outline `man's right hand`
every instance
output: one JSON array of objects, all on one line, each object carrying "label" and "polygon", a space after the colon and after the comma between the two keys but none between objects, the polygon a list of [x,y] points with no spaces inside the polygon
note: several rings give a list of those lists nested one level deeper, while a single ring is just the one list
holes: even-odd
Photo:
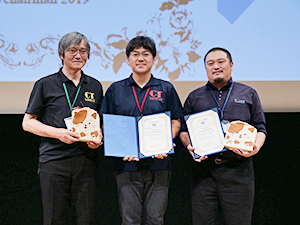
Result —
[{"label": "man's right hand", "polygon": [[128,155],[124,157],[123,160],[124,161],[139,161],[139,160],[137,157],[136,159],[134,155],[130,157],[129,155]]},{"label": "man's right hand", "polygon": [[79,141],[79,135],[77,135],[77,134],[70,131],[64,128],[57,128],[56,138],[63,142],[67,144],[71,144],[75,142]]},{"label": "man's right hand", "polygon": [[192,156],[194,160],[194,161],[198,162],[202,162],[200,161],[207,159],[207,156],[201,156],[200,158],[196,159],[195,160],[194,153],[195,147],[192,147],[190,143],[187,147],[186,147],[189,152]]},{"label": "man's right hand", "polygon": [[78,141],[80,137],[76,134],[64,128],[58,128],[47,125],[37,120],[38,115],[36,115],[25,113],[22,124],[24,130],[40,136],[43,137],[55,138],[67,144],[71,144]]}]

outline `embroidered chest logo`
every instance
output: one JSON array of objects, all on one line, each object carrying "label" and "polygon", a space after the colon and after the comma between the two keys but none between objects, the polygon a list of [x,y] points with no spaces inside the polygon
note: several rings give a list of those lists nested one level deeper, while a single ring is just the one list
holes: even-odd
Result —
[{"label": "embroidered chest logo", "polygon": [[151,90],[149,93],[150,96],[149,97],[150,100],[163,101],[162,95],[163,91],[161,91]]},{"label": "embroidered chest logo", "polygon": [[89,92],[88,91],[84,93],[85,99],[85,101],[95,103],[95,93]]}]

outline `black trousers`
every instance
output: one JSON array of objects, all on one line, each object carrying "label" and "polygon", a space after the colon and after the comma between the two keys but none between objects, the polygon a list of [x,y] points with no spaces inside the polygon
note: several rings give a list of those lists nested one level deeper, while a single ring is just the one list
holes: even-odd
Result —
[{"label": "black trousers", "polygon": [[231,225],[250,225],[251,221],[254,199],[254,174],[252,158],[244,158],[232,163],[227,163],[220,165],[215,164],[214,160],[206,160],[199,163],[193,171],[192,186],[192,205],[193,225],[218,225],[222,224]]},{"label": "black trousers", "polygon": [[85,225],[92,224],[94,217],[95,198],[96,192],[96,183],[95,179],[96,171],[96,167],[95,163],[83,155],[81,155],[70,158],[50,161],[45,163],[40,163],[39,168],[39,175],[42,194],[44,225],[60,225],[65,223],[66,219],[66,215],[68,204],[71,208],[72,224]]},{"label": "black trousers", "polygon": [[138,225],[142,224],[149,225],[147,224],[157,225],[164,224],[164,215],[166,211],[168,198],[168,192],[170,181],[171,175],[171,171],[153,171],[148,170],[144,171],[124,171],[115,173],[115,177],[117,185],[119,201],[119,207],[123,225]]}]

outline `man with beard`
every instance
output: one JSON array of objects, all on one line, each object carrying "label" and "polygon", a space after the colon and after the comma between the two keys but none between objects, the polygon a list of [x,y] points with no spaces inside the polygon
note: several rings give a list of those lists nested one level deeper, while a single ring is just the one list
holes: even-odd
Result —
[{"label": "man with beard", "polygon": [[258,153],[264,143],[266,136],[266,123],[264,113],[258,96],[255,90],[248,86],[233,81],[231,75],[233,64],[231,55],[226,49],[220,48],[214,48],[209,50],[204,59],[208,80],[206,85],[197,89],[190,93],[184,104],[184,111],[186,115],[197,113],[217,107],[222,124],[227,124],[232,121],[239,120],[253,125],[257,130],[257,135],[252,152],[239,149],[229,150],[224,148],[222,152],[206,156],[201,156],[200,159],[195,159],[193,152],[195,148],[191,146],[186,124],[182,123],[180,138],[184,146],[189,150],[195,161],[192,176],[192,206],[193,224],[222,224],[223,219],[226,224],[235,225],[250,225],[251,221],[254,198],[254,176],[252,156]]}]

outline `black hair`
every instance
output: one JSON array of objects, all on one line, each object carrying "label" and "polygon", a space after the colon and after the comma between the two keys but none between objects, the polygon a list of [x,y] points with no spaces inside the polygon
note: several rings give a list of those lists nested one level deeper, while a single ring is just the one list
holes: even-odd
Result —
[{"label": "black hair", "polygon": [[219,47],[215,47],[211,49],[206,53],[206,54],[204,58],[204,64],[206,59],[206,58],[208,54],[214,51],[222,51],[226,53],[228,58],[231,64],[232,60],[232,57],[229,51],[223,48]]},{"label": "black hair", "polygon": [[153,59],[156,55],[156,48],[154,40],[152,38],[145,36],[138,36],[134,38],[128,43],[128,44],[126,48],[126,54],[128,58],[130,54],[134,49],[142,47],[150,51],[153,57]]}]

